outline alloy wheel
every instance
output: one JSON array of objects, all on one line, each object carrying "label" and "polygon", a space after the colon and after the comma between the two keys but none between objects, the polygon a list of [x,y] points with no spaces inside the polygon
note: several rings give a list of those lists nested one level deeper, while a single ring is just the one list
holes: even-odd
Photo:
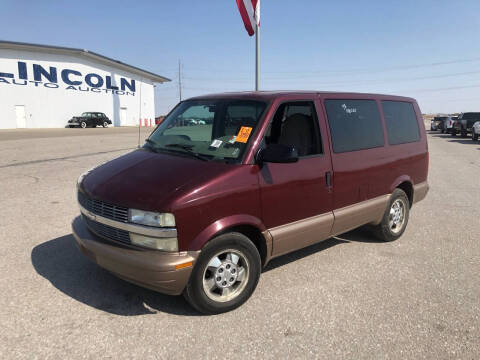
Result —
[{"label": "alloy wheel", "polygon": [[249,276],[249,264],[246,256],[239,250],[230,249],[224,250],[216,254],[211,258],[206,267],[203,274],[203,288],[206,295],[212,300],[219,302],[225,302],[230,301],[240,295],[247,285]]},{"label": "alloy wheel", "polygon": [[391,206],[389,216],[389,226],[392,233],[397,234],[402,230],[405,222],[406,203],[400,198],[394,201]]}]

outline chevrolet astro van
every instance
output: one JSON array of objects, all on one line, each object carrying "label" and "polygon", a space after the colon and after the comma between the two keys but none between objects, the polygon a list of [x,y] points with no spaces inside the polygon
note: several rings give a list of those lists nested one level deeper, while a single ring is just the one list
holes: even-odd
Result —
[{"label": "chevrolet astro van", "polygon": [[368,94],[317,92],[247,92],[202,96],[180,102],[151,134],[143,147],[95,168],[80,176],[76,185],[81,215],[72,221],[73,233],[81,251],[99,265],[121,278],[147,288],[171,295],[183,294],[190,304],[200,312],[211,314],[229,311],[241,305],[250,297],[257,285],[261,271],[271,259],[367,224],[379,241],[394,241],[405,232],[412,206],[426,196],[428,189],[427,177],[429,158],[425,129],[419,107],[413,98]]}]

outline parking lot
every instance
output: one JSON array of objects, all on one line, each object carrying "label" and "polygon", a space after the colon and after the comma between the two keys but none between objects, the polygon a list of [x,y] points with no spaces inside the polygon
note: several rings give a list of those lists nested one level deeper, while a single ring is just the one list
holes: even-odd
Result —
[{"label": "parking lot", "polygon": [[[430,166],[430,191],[426,199],[413,207],[406,233],[395,243],[378,243],[368,232],[357,230],[274,260],[263,273],[256,291],[247,303],[233,312],[215,316],[202,316],[191,309],[182,298],[161,295],[118,279],[89,261],[77,249],[70,231],[71,220],[80,213],[76,204],[75,183],[79,174],[95,165],[124,154],[137,146],[139,132],[136,128],[98,129],[0,130],[0,236],[2,243],[0,250],[0,358],[98,358],[250,358],[254,356],[265,358],[308,357],[326,358],[451,358],[474,359],[480,356],[480,142],[429,132]],[[140,137],[144,140],[149,130],[143,128]]]}]

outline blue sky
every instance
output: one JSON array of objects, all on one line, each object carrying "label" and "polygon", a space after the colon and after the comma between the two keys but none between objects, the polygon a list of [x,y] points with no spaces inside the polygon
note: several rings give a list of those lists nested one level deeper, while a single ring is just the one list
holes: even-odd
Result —
[{"label": "blue sky", "polygon": [[[480,110],[480,0],[447,1],[439,0],[367,1],[261,0],[262,10],[261,49],[261,89],[307,89],[390,93],[416,97],[423,112],[448,112]],[[100,53],[168,77],[174,81],[156,87],[156,115],[166,113],[178,100],[178,60],[182,63],[183,96],[187,97],[214,92],[242,90],[252,90],[254,86],[254,60],[255,40],[247,36],[234,0],[133,1],[31,1],[3,0],[0,39],[83,48]]]}]

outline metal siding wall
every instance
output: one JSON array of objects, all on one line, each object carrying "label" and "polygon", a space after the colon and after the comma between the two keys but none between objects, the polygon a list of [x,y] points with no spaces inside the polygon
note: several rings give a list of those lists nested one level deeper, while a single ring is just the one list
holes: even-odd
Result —
[{"label": "metal siding wall", "polygon": [[[139,117],[154,120],[154,89],[153,84],[149,79],[142,82],[139,76],[91,61],[86,58],[58,54],[38,53],[4,49],[0,49],[0,72],[7,73],[13,73],[18,84],[24,82],[18,78],[18,61],[27,62],[28,80],[33,81],[33,64],[39,64],[48,70],[51,65],[57,68],[58,88],[47,88],[39,83],[37,88],[33,82],[27,85],[17,85],[0,82],[0,128],[16,128],[15,105],[25,105],[27,128],[55,128],[64,127],[71,117],[86,111],[93,111],[104,112],[117,126],[120,122],[120,107],[127,107],[127,125],[134,126],[138,124]],[[61,79],[61,73],[62,69],[72,69],[82,73],[82,77],[71,75],[72,80],[81,80],[83,90],[88,86],[85,82],[85,75],[92,73],[102,76],[104,80],[106,76],[112,76],[112,85],[120,87],[120,78],[124,76],[127,80],[136,79],[136,89],[135,96],[128,95],[116,95],[102,91],[98,93],[75,90],[66,90],[67,85]],[[142,112],[140,115],[140,86],[142,86]],[[8,82],[12,83],[12,79],[5,78]],[[106,87],[104,82],[102,89]]]}]

